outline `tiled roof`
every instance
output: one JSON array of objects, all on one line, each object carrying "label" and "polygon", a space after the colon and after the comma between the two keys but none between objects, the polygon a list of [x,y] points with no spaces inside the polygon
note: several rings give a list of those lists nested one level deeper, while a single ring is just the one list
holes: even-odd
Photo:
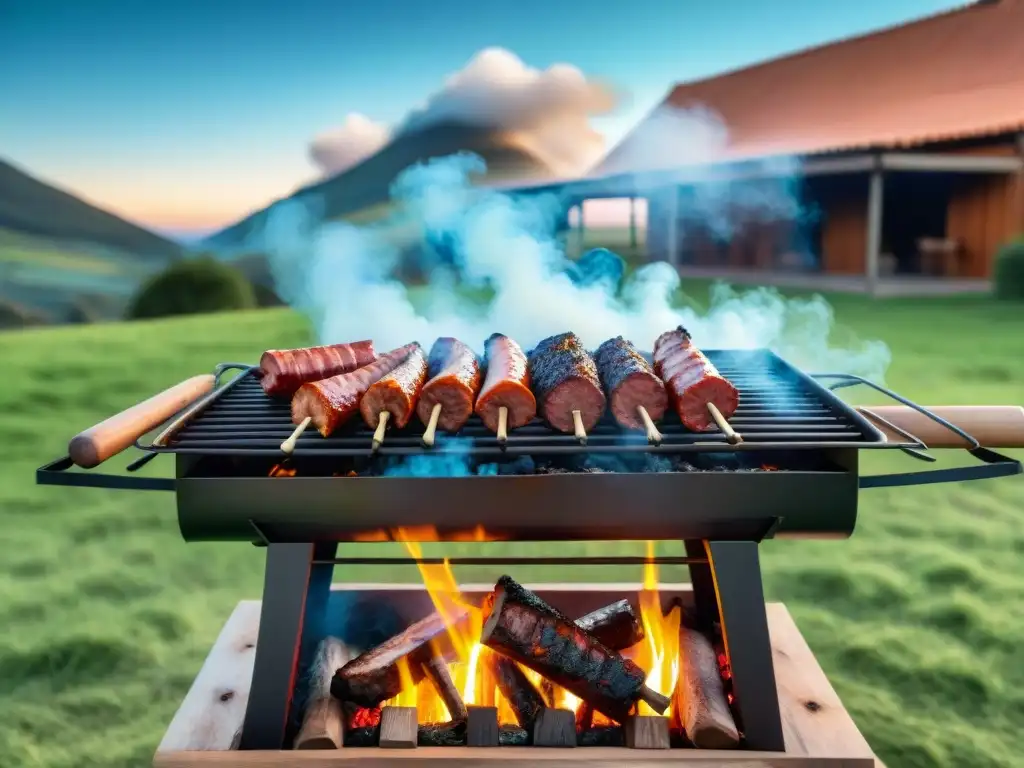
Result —
[{"label": "tiled roof", "polygon": [[[707,162],[776,155],[806,155],[845,150],[910,147],[935,142],[1024,130],[1024,0],[984,0],[948,12],[807,50],[714,77],[676,86],[661,105],[687,110],[699,106],[720,116],[728,135]],[[665,163],[657,157],[666,153],[649,151],[651,119],[642,121],[589,175],[646,170]]]}]

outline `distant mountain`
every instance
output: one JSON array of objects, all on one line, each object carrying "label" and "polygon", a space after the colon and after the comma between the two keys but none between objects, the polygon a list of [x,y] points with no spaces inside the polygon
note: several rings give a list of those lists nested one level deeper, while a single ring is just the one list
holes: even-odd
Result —
[{"label": "distant mountain", "polygon": [[[516,136],[483,127],[449,123],[431,126],[419,131],[399,136],[375,154],[340,174],[297,191],[287,199],[320,198],[325,218],[334,219],[356,215],[387,203],[391,184],[403,170],[422,161],[466,151],[479,155],[487,164],[489,180],[547,179],[556,175],[551,166]],[[264,220],[268,209],[263,209],[208,238],[203,246],[228,250],[242,246],[246,237],[255,232]]]},{"label": "distant mountain", "polygon": [[0,159],[0,227],[9,231],[48,239],[52,241],[85,244],[107,248],[135,256],[166,260],[183,255],[183,248],[177,244],[84,201],[76,196],[45,183]]}]

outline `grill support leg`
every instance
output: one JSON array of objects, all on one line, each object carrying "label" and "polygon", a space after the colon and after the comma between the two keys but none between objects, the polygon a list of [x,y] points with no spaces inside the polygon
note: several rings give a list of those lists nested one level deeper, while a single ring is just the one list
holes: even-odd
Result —
[{"label": "grill support leg", "polygon": [[320,542],[316,544],[272,543],[267,545],[264,589],[251,688],[239,745],[241,750],[278,750],[286,748],[297,727],[297,703],[302,701],[302,692],[297,690],[297,683],[303,680],[316,648],[324,633],[323,628],[334,565],[314,561],[334,560],[337,544]]},{"label": "grill support leg", "polygon": [[746,541],[685,541],[687,556],[706,558],[707,563],[689,565],[694,594],[695,608],[701,622],[721,621],[723,638],[731,670],[736,712],[740,721],[745,744],[750,749],[764,751],[784,751],[785,747],[760,568],[757,543]]}]

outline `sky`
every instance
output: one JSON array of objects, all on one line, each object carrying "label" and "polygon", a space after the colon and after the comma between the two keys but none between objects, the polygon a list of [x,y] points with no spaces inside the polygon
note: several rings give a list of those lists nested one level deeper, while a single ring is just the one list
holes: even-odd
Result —
[{"label": "sky", "polygon": [[[690,0],[389,0],[358,3],[351,0],[148,0],[0,0],[0,157],[124,217],[161,232],[184,237],[218,229],[319,177],[326,170],[322,154],[311,153],[312,142],[345,126],[377,143],[483,50],[501,48],[537,71],[565,63],[580,70],[587,80],[609,85],[617,97],[609,113],[582,116],[608,149],[667,93],[672,85],[963,4],[939,0],[864,0],[826,3],[819,0],[721,0],[715,4]],[[584,94],[581,109],[595,106]]]}]

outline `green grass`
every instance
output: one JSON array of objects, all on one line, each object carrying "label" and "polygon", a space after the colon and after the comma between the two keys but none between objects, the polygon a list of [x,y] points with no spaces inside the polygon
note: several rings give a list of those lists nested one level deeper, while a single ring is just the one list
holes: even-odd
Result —
[{"label": "green grass", "polygon": [[[226,360],[254,361],[265,347],[299,345],[310,338],[304,321],[287,311],[271,310],[153,322],[0,333],[0,355],[10,372],[0,395],[0,529],[3,533],[4,567],[0,585],[0,767],[148,766],[153,751],[232,607],[241,599],[260,596],[262,552],[245,544],[184,544],[178,535],[172,495],[33,486],[35,467],[63,453],[69,435],[169,385]],[[1024,721],[1024,522],[1024,480],[1013,478],[993,482],[864,492],[857,532],[849,542],[771,541],[762,548],[768,598],[786,603],[866,738],[890,766],[1000,768],[1019,765],[1019,724]],[[1024,321],[1018,308],[976,299],[878,301],[836,296],[838,319],[861,336],[887,340],[895,353],[888,383],[924,403],[1024,403]],[[639,572],[550,570],[517,573],[522,579],[637,579]],[[912,462],[891,457],[869,460],[866,471],[887,471]],[[336,578],[388,578],[377,570],[339,568]],[[466,580],[490,580],[497,571],[477,568],[458,572]],[[548,552],[596,552],[597,546],[559,545]],[[706,301],[706,285],[687,284],[694,301]],[[608,545],[602,552],[639,552],[633,547]],[[684,578],[669,568],[664,580]],[[153,462],[144,472],[167,471]],[[445,550],[468,553],[470,545]],[[503,545],[486,545],[483,555]]]}]

